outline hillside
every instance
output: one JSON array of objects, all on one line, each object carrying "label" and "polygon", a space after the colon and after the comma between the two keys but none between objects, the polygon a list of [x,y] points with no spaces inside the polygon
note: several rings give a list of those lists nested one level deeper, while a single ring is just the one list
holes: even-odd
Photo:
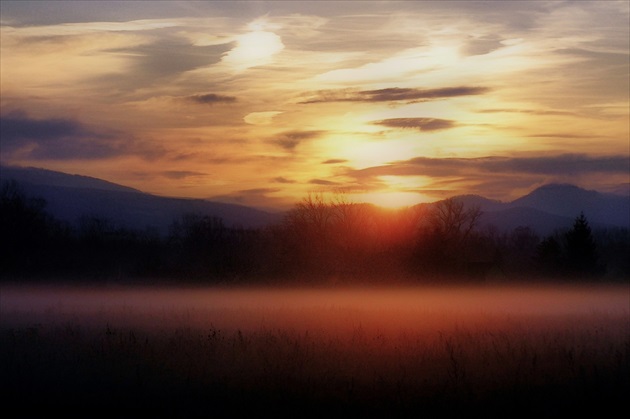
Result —
[{"label": "hillside", "polygon": [[547,213],[561,216],[574,217],[583,212],[592,223],[627,226],[630,224],[630,199],[626,196],[606,194],[590,190],[586,190],[570,184],[550,184],[538,188],[529,194],[513,201],[508,205],[512,208],[521,207],[534,208]]},{"label": "hillside", "polygon": [[46,210],[58,219],[74,224],[78,223],[81,217],[95,217],[108,219],[117,226],[129,228],[147,228],[155,230],[161,234],[166,234],[173,221],[186,214],[195,214],[219,217],[229,226],[239,226],[247,228],[254,228],[269,225],[280,220],[282,215],[248,207],[205,200],[162,197],[144,193],[135,189],[93,178],[39,169],[1,168],[0,177],[2,181],[12,179],[16,181],[28,196],[40,197],[47,201]]},{"label": "hillside", "polygon": [[597,228],[617,227],[630,228],[630,197],[582,189],[574,185],[564,184],[550,184],[541,187],[524,196],[509,202],[503,202],[489,199],[476,195],[466,195],[454,196],[453,199],[463,202],[466,207],[478,207],[483,213],[479,223],[480,228],[494,227],[501,231],[509,231],[521,226],[528,226],[540,234],[547,235],[558,229],[569,228],[580,213],[584,213],[592,227]]}]

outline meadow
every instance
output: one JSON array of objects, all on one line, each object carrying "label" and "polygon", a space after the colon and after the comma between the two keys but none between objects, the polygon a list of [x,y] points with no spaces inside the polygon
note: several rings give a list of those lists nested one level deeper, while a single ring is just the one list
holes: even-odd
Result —
[{"label": "meadow", "polygon": [[19,412],[14,417],[58,413],[68,416],[151,417],[316,417],[342,415],[346,417],[552,417],[570,414],[607,414],[626,409],[630,390],[630,295],[628,285],[506,285],[333,288],[271,288],[72,286],[24,286],[5,284],[0,287],[0,385],[4,412]]}]

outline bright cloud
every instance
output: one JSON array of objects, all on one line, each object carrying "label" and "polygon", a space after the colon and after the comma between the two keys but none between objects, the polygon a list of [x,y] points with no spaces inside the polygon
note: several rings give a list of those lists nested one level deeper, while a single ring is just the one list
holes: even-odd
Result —
[{"label": "bright cloud", "polygon": [[236,37],[237,46],[226,54],[222,61],[236,71],[243,71],[249,68],[268,64],[272,62],[273,56],[284,49],[284,45],[279,36],[272,32],[257,30]]},{"label": "bright cloud", "polygon": [[283,113],[279,111],[265,111],[263,112],[253,112],[246,115],[243,119],[247,124],[256,125],[268,125],[272,123],[275,116]]}]

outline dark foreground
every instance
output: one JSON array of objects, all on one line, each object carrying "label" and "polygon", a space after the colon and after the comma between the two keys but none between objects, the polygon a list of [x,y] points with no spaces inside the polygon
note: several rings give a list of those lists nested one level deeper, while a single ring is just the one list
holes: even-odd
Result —
[{"label": "dark foreground", "polygon": [[[628,311],[618,307],[627,294],[607,303],[598,292],[565,300],[566,309],[551,311],[550,306],[562,304],[554,293],[527,294],[527,308],[500,313],[487,303],[488,292],[433,291],[427,294],[370,292],[292,294],[291,304],[278,304],[289,295],[237,294],[197,291],[171,296],[171,304],[158,304],[159,299],[148,294],[141,309],[116,294],[116,304],[91,299],[87,305],[70,305],[67,299],[48,304],[31,293],[33,307],[15,308],[16,294],[4,289],[0,335],[0,386],[4,412],[16,412],[15,417],[61,414],[67,417],[105,416],[110,417],[317,417],[334,416],[357,417],[550,417],[591,414],[603,417],[626,409],[630,387],[630,344]],[[513,308],[526,295],[499,291]],[[485,302],[481,305],[465,304],[468,299]],[[440,297],[457,301],[442,305]]]}]

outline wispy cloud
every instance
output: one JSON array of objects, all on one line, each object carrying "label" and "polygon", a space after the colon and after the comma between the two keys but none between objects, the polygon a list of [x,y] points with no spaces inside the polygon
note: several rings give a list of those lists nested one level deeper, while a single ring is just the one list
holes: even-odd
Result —
[{"label": "wispy cloud", "polygon": [[193,102],[201,104],[229,103],[236,102],[237,98],[233,96],[214,94],[216,93],[202,93],[204,94],[199,94],[188,96],[187,95],[187,99]]},{"label": "wispy cloud", "polygon": [[98,159],[134,153],[134,143],[121,141],[118,137],[121,133],[107,132],[91,129],[78,121],[67,118],[50,118],[38,119],[29,117],[25,112],[16,111],[0,117],[0,142],[3,154],[13,154],[27,157],[38,160],[50,159],[54,160],[79,159]]},{"label": "wispy cloud", "polygon": [[391,128],[414,129],[422,131],[435,131],[457,127],[457,122],[450,120],[435,118],[423,118],[419,117],[417,118],[393,118],[371,122],[374,124]]},{"label": "wispy cloud", "polygon": [[529,109],[507,108],[493,108],[489,109],[483,109],[476,112],[483,113],[518,113],[534,115],[548,115],[557,116],[555,115],[564,116],[573,116],[577,115],[573,112],[567,111],[554,110],[550,109],[549,110],[539,109]]},{"label": "wispy cloud", "polygon": [[339,183],[337,182],[327,180],[323,179],[312,179],[307,183],[311,184],[325,186],[332,186],[339,185]]},{"label": "wispy cloud", "polygon": [[302,104],[307,104],[327,102],[385,102],[434,100],[443,99],[461,96],[478,95],[483,94],[489,91],[487,87],[473,86],[457,86],[455,87],[449,87],[429,89],[413,88],[400,88],[396,87],[373,90],[364,90],[342,89],[318,91],[313,94],[306,100],[299,102]]},{"label": "wispy cloud", "polygon": [[9,157],[38,160],[98,160],[133,155],[144,159],[151,160],[166,154],[166,150],[161,146],[149,143],[126,133],[111,129],[92,128],[74,119],[66,118],[32,118],[22,111],[14,111],[0,117],[0,144],[4,157]]},{"label": "wispy cloud", "polygon": [[482,170],[493,172],[508,172],[542,174],[577,174],[600,173],[630,173],[630,159],[626,156],[592,156],[580,154],[562,154],[564,155],[551,156],[500,158],[487,158],[487,161],[481,163]]},{"label": "wispy cloud", "polygon": [[287,184],[291,184],[296,183],[296,181],[289,179],[288,179],[284,177],[280,176],[272,179],[270,180],[275,183]]},{"label": "wispy cloud", "polygon": [[288,151],[293,151],[302,141],[307,140],[313,139],[321,136],[326,131],[314,130],[309,131],[292,131],[284,132],[277,136],[272,142],[278,145]]},{"label": "wispy cloud", "polygon": [[207,173],[191,171],[184,171],[172,170],[170,171],[165,171],[161,172],[162,175],[170,179],[179,180],[194,177],[194,178],[201,177],[206,177]]},{"label": "wispy cloud", "polygon": [[258,208],[279,209],[287,206],[287,203],[280,198],[274,195],[283,191],[279,188],[252,188],[248,189],[238,190],[228,194],[222,195],[218,195],[209,197],[210,200],[234,204],[258,207]]},{"label": "wispy cloud", "polygon": [[58,118],[38,119],[30,118],[24,111],[14,111],[5,116],[0,116],[0,138],[4,146],[11,148],[19,145],[24,141],[33,141],[38,142],[54,140],[60,138],[75,138],[94,134],[89,131],[77,121],[65,118]]},{"label": "wispy cloud", "polygon": [[159,82],[164,83],[165,79],[179,75],[187,71],[219,63],[225,53],[233,47],[233,43],[227,42],[223,44],[204,46],[192,45],[187,39],[172,35],[167,31],[163,31],[159,41],[111,51],[126,57],[129,61],[128,69],[125,73],[123,80],[128,84],[136,87],[150,85]]},{"label": "wispy cloud", "polygon": [[533,138],[551,138],[570,139],[574,138],[575,139],[582,139],[593,138],[593,135],[582,134],[574,133],[564,133],[560,132],[558,133],[547,133],[529,134],[528,137]]},{"label": "wispy cloud", "polygon": [[491,156],[476,158],[438,158],[418,157],[407,160],[393,162],[389,164],[357,170],[349,169],[344,174],[363,181],[381,176],[418,176],[441,177],[468,176],[476,173],[509,174],[527,174],[550,175],[607,173],[616,173],[621,174],[630,172],[630,161],[627,156],[620,155],[599,157],[580,154],[561,154],[552,156],[514,157]]},{"label": "wispy cloud", "polygon": [[439,199],[457,194],[477,194],[497,199],[503,199],[527,192],[533,187],[552,182],[559,182],[583,185],[589,182],[607,181],[607,188],[601,187],[600,190],[610,190],[611,185],[622,184],[630,170],[630,162],[627,156],[619,155],[602,156],[598,157],[580,154],[559,154],[550,156],[524,156],[518,157],[491,156],[476,158],[431,158],[419,157],[361,169],[347,169],[339,175],[356,189],[373,190],[388,190],[389,179],[402,179],[407,191],[435,197]]},{"label": "wispy cloud", "polygon": [[281,190],[278,188],[253,188],[251,189],[246,189],[237,191],[238,194],[245,195],[256,195],[267,194],[277,192]]}]

